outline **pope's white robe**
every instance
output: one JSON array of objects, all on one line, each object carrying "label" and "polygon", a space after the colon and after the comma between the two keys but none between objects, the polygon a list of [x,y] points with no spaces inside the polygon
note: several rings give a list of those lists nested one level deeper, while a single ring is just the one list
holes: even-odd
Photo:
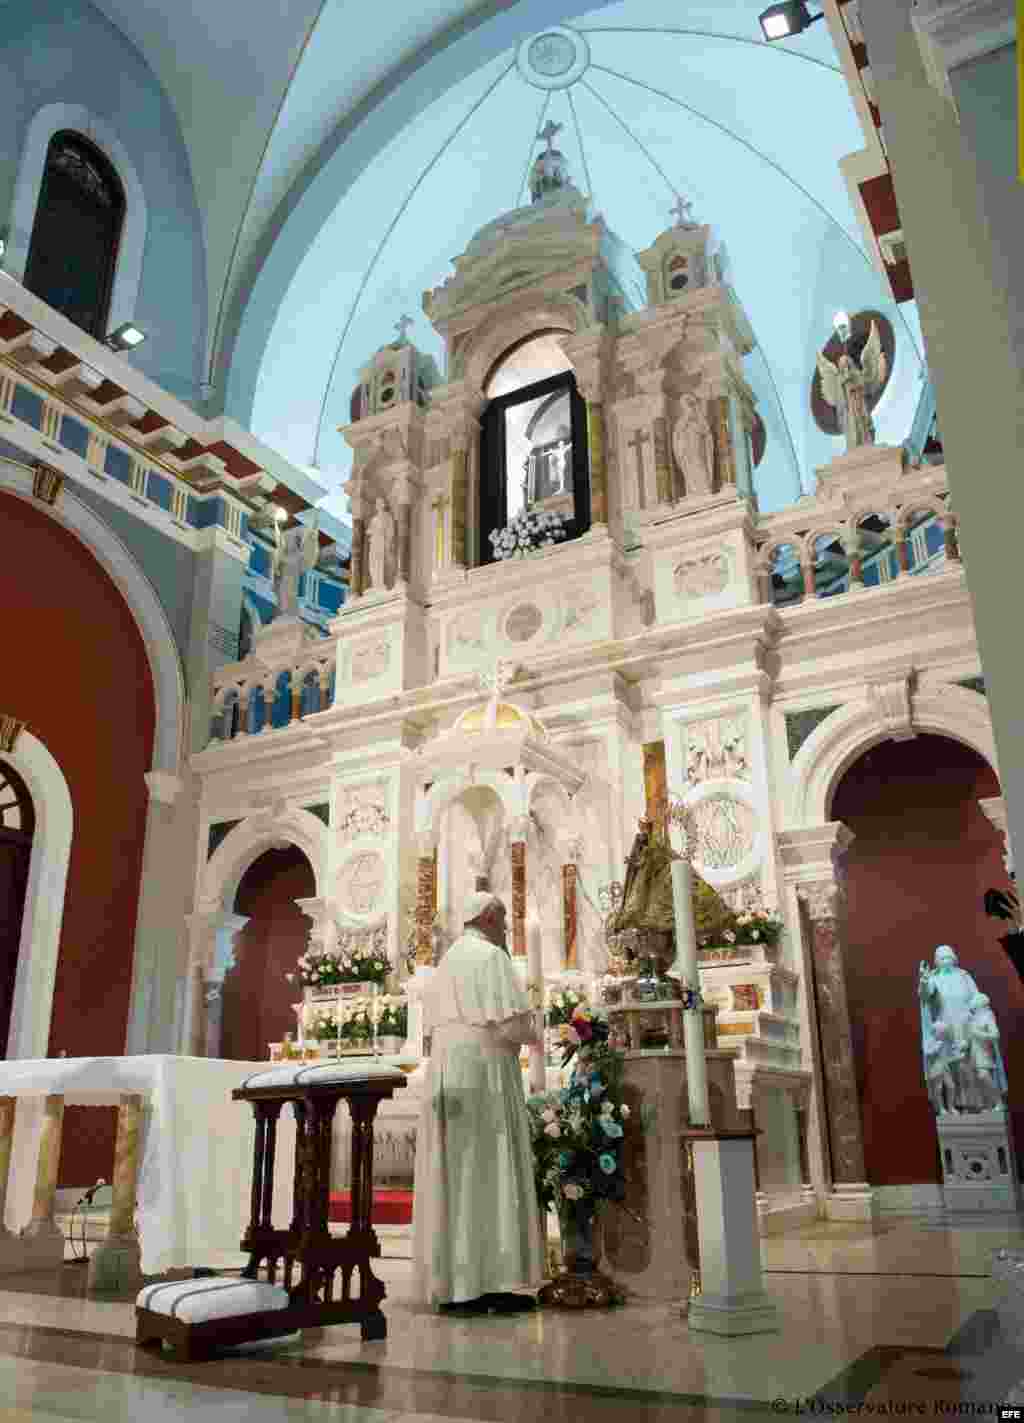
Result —
[{"label": "pope's white robe", "polygon": [[544,1278],[544,1255],[519,1047],[535,1038],[535,1026],[524,989],[505,951],[471,927],[449,947],[424,996],[424,1029],[434,1035],[417,1133],[412,1248],[415,1297],[430,1305],[474,1299],[483,1294],[537,1288]]}]

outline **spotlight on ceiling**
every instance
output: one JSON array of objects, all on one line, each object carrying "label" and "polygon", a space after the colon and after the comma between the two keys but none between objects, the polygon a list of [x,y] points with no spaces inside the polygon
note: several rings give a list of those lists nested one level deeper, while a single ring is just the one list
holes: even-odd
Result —
[{"label": "spotlight on ceiling", "polygon": [[824,18],[824,12],[811,16],[808,11],[806,0],[783,0],[783,3],[777,3],[770,6],[760,14],[759,20],[765,40],[769,42],[788,38],[801,33],[816,21]]},{"label": "spotlight on ceiling", "polygon": [[132,322],[126,322],[107,335],[106,344],[115,351],[121,351],[135,348],[146,339],[146,333],[141,330]]},{"label": "spotlight on ceiling", "polygon": [[841,310],[836,312],[833,321],[833,327],[840,340],[845,343],[849,338],[851,331],[851,320],[849,314],[845,311]]}]

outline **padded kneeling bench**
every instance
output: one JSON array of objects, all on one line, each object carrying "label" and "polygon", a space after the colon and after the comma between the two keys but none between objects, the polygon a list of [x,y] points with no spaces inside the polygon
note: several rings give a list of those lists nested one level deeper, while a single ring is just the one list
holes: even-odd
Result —
[{"label": "padded kneeling bench", "polygon": [[[403,1072],[374,1061],[354,1063],[285,1064],[251,1075],[232,1097],[251,1104],[255,1119],[251,1219],[239,1247],[249,1257],[240,1279],[223,1276],[155,1284],[142,1289],[136,1304],[136,1343],[143,1346],[165,1341],[181,1359],[208,1357],[217,1350],[288,1335],[298,1330],[338,1324],[359,1324],[363,1341],[385,1339],[388,1327],[381,1306],[386,1295],[384,1284],[372,1273],[371,1261],[382,1253],[372,1222],[373,1122],[379,1103],[407,1084]],[[345,1101],[352,1120],[351,1223],[343,1238],[331,1238],[329,1220],[332,1123],[339,1101]],[[290,1104],[296,1119],[296,1147],[291,1221],[287,1228],[274,1228],[272,1216],[277,1124],[284,1105]]]},{"label": "padded kneeling bench", "polygon": [[166,1342],[177,1358],[186,1361],[241,1344],[290,1335],[295,1331],[282,1321],[291,1302],[287,1290],[266,1282],[227,1277],[209,1277],[148,1285],[138,1294],[136,1306],[136,1342],[141,1345]]}]

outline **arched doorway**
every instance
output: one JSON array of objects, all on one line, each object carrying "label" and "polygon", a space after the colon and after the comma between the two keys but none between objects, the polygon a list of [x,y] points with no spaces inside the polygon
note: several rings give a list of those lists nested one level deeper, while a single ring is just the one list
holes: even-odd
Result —
[{"label": "arched doorway", "polygon": [[[846,980],[863,1125],[867,1178],[876,1187],[935,1183],[940,1179],[935,1128],[923,1082],[917,980],[920,960],[931,962],[936,946],[948,942],[959,952],[961,963],[991,998],[1001,1030],[1004,1057],[1011,1085],[1024,1071],[1024,992],[998,940],[998,929],[982,912],[984,889],[1005,882],[999,837],[978,806],[978,799],[1000,794],[995,772],[975,751],[952,739],[924,733],[905,742],[883,741],[858,758],[843,775],[832,800],[831,818],[847,824],[856,836],[847,855],[848,910]],[[1024,1096],[1015,1105],[1011,1088],[1017,1134],[1024,1130]]]},{"label": "arched doorway", "polygon": [[7,1048],[28,879],[35,819],[31,797],[23,780],[9,763],[0,759],[0,1047]]},{"label": "arched doorway", "polygon": [[298,1001],[298,987],[288,982],[285,974],[295,972],[297,959],[307,948],[310,922],[294,901],[316,896],[315,872],[305,854],[296,846],[266,850],[248,867],[240,881],[235,900],[235,912],[248,920],[225,947],[230,956],[225,963],[221,993],[220,1057],[245,1061],[266,1059],[268,1042],[281,1040],[286,1032],[295,1032],[296,1020],[291,1005]]},{"label": "arched doorway", "polygon": [[95,145],[78,133],[64,129],[53,136],[49,145],[24,275],[24,286],[83,330],[101,340],[105,338],[118,253],[126,208],[124,189],[111,163]]}]

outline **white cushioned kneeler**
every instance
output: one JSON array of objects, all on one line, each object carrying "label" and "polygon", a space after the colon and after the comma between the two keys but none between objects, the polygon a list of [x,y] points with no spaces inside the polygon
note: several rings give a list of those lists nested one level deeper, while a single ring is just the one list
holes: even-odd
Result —
[{"label": "white cushioned kneeler", "polygon": [[225,1320],[260,1312],[286,1309],[290,1302],[288,1293],[283,1287],[264,1282],[224,1277],[213,1277],[154,1284],[144,1287],[137,1297],[137,1306],[158,1314],[167,1315],[186,1324],[198,1324],[221,1319]]}]

